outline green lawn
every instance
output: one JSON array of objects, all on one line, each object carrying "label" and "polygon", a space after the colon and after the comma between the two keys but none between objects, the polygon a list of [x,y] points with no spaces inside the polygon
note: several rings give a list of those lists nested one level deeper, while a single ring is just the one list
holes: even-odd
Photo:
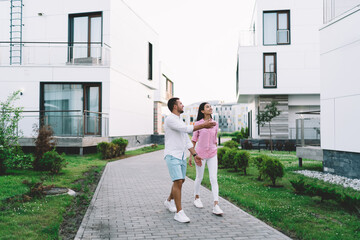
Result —
[{"label": "green lawn", "polygon": [[[298,168],[298,160],[294,152],[280,152],[276,151],[272,153],[262,150],[261,154],[268,154],[278,157],[285,166],[286,173],[282,180],[277,181],[277,185],[281,185],[284,187],[276,188],[269,187],[270,181],[258,181],[257,178],[258,173],[256,168],[252,167],[251,162],[246,176],[239,172],[223,169],[219,169],[218,173],[219,191],[221,196],[229,200],[254,216],[262,220],[291,237],[297,239],[360,239],[360,216],[353,213],[350,213],[332,201],[319,202],[321,198],[295,195],[289,180],[298,178],[299,175],[292,172],[299,169],[322,170],[322,163],[318,161],[307,160],[303,160],[303,168]],[[350,194],[360,196],[360,193],[351,189],[345,189],[336,185],[336,191],[345,191]],[[210,188],[210,182],[208,176],[208,172],[206,169],[202,185]],[[188,167],[187,175],[194,180],[196,172],[195,168]],[[315,181],[321,184],[331,186],[335,185],[329,184],[315,179],[305,178],[309,181]],[[251,156],[256,156],[260,153],[255,150],[250,150]]]},{"label": "green lawn", "polygon": [[[65,214],[65,210],[72,204],[74,204],[73,197],[67,195],[59,196],[49,196],[42,199],[34,199],[27,203],[13,202],[10,203],[5,200],[11,197],[24,194],[28,191],[27,187],[21,182],[25,179],[39,182],[43,179],[44,185],[49,185],[53,184],[58,187],[67,187],[79,191],[86,192],[86,195],[80,195],[82,203],[88,204],[93,194],[93,190],[86,189],[87,187],[79,183],[79,179],[87,179],[88,182],[92,180],[91,176],[84,176],[84,172],[101,172],[108,161],[101,160],[99,154],[90,154],[85,156],[71,155],[65,157],[68,163],[67,167],[62,170],[60,174],[54,176],[44,172],[38,172],[27,170],[8,170],[6,176],[0,176],[0,239],[28,239],[59,239],[59,228]],[[155,148],[148,147],[132,151],[127,151],[123,158],[163,149],[163,144]]]}]

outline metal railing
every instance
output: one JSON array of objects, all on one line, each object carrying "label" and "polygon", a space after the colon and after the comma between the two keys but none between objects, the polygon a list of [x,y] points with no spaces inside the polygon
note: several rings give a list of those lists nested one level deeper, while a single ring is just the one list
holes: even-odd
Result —
[{"label": "metal railing", "polygon": [[320,132],[320,118],[302,118],[300,119],[296,119],[296,128],[290,128],[289,131],[289,138],[292,139],[296,139],[296,145],[299,146],[304,146],[308,145],[319,146],[320,144],[321,137]]},{"label": "metal railing", "polygon": [[358,6],[360,6],[360,0],[323,0],[323,23],[325,24],[329,22],[335,18],[352,9]]},{"label": "metal railing", "polygon": [[18,43],[14,42],[0,42],[0,66],[5,66],[10,65],[10,52],[11,46],[22,44],[22,58],[21,65],[43,66],[62,65],[101,65],[108,66],[110,63],[110,48],[108,45],[99,43],[78,43],[56,42],[22,42]]},{"label": "metal railing", "polygon": [[264,73],[264,77],[263,82],[264,87],[276,87],[276,73]]},{"label": "metal railing", "polygon": [[52,129],[54,133],[54,136],[65,137],[74,137],[97,136],[105,137],[109,136],[109,120],[106,113],[98,112],[75,110],[69,110],[67,111],[23,111],[22,116],[23,117],[18,124],[18,133],[23,137],[34,137],[35,134],[34,129],[35,129],[42,125],[49,125]]}]

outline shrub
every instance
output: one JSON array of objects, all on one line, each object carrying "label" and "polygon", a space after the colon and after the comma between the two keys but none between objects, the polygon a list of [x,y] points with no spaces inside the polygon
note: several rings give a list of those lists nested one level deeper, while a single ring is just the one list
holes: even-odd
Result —
[{"label": "shrub", "polygon": [[284,167],[282,163],[277,159],[275,158],[269,157],[265,159],[264,159],[262,168],[261,169],[261,174],[266,177],[270,179],[273,185],[274,186],[275,186],[277,177],[278,178],[282,178],[284,175]]},{"label": "shrub", "polygon": [[253,158],[254,164],[258,170],[259,173],[258,180],[261,180],[262,176],[262,170],[264,161],[268,159],[269,157],[266,155],[260,155],[258,157],[257,155],[254,159]]},{"label": "shrub", "polygon": [[242,148],[248,150],[249,150],[253,149],[253,145],[252,144],[249,140],[245,140],[242,145]]},{"label": "shrub", "polygon": [[35,154],[35,159],[33,163],[34,170],[40,171],[44,169],[43,168],[40,163],[40,159],[42,159],[44,154],[47,152],[51,151],[55,146],[55,141],[53,136],[53,132],[50,126],[46,125],[44,125],[39,128],[34,130],[38,133],[36,140],[35,138],[35,149],[34,156]]},{"label": "shrub", "polygon": [[100,142],[99,144],[98,142],[97,149],[98,151],[101,155],[102,159],[109,159],[114,158],[118,156],[120,156],[120,149],[119,145],[111,142],[112,143],[104,142]]},{"label": "shrub", "polygon": [[126,148],[128,144],[128,140],[122,138],[116,139],[115,139],[111,142],[118,145],[119,147],[119,151],[118,156],[123,155],[125,154]]},{"label": "shrub", "polygon": [[222,160],[223,160],[222,166],[225,168],[233,168],[234,166],[235,159],[234,161],[235,156],[238,151],[237,149],[233,148],[225,152],[225,153]]},{"label": "shrub", "polygon": [[282,151],[283,147],[283,143],[279,141],[277,141],[276,144],[276,146],[275,146],[278,151]]},{"label": "shrub", "polygon": [[236,148],[237,149],[239,145],[238,142],[231,140],[229,141],[228,141],[224,143],[224,147],[232,148]]},{"label": "shrub", "polygon": [[14,102],[18,99],[20,95],[20,91],[16,91],[9,96],[6,101],[2,102],[0,100],[0,113],[1,111],[0,118],[0,175],[5,174],[6,170],[6,161],[12,158],[14,150],[18,145],[19,132],[18,131],[18,123],[21,119],[22,107],[15,107]]},{"label": "shrub", "polygon": [[237,152],[234,157],[234,167],[236,172],[239,169],[243,171],[245,176],[246,174],[246,168],[247,168],[249,164],[250,154],[248,152],[244,151],[237,151]]},{"label": "shrub", "polygon": [[223,148],[219,148],[217,151],[217,155],[219,166],[219,168],[224,168],[223,162],[223,158],[227,150],[228,152],[229,148],[225,147],[221,147]]},{"label": "shrub", "polygon": [[49,171],[54,174],[57,174],[64,166],[65,168],[67,164],[65,161],[65,155],[64,153],[60,155],[54,149],[51,151],[47,151],[49,152],[44,153],[43,157],[40,159],[39,163],[41,166],[41,170],[45,171]]},{"label": "shrub", "polygon": [[7,168],[12,169],[21,169],[23,170],[28,169],[32,169],[33,167],[33,159],[31,155],[29,154],[25,154],[21,152],[16,153],[18,154],[14,154],[12,158],[7,160],[6,163]]},{"label": "shrub", "polygon": [[296,148],[293,142],[287,141],[284,143],[284,150],[289,152],[291,151],[295,151],[296,149]]}]

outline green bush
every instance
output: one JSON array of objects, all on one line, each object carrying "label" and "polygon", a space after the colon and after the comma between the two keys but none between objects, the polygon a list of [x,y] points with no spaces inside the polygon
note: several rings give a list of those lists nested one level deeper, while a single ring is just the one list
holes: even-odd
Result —
[{"label": "green bush", "polygon": [[239,168],[241,170],[245,173],[243,174],[246,175],[246,169],[249,165],[250,155],[249,153],[243,150],[241,151],[242,150],[238,151],[237,152],[234,157],[234,165],[235,171],[238,171]]},{"label": "green bush", "polygon": [[118,156],[123,155],[125,154],[126,148],[128,144],[128,140],[121,138],[117,138],[119,139],[115,139],[111,142],[118,145],[119,147],[119,152]]},{"label": "green bush", "polygon": [[120,156],[120,149],[119,145],[111,142],[112,143],[104,142],[100,142],[99,144],[98,142],[97,149],[98,151],[101,155],[102,159],[109,159],[114,158]]},{"label": "green bush", "polygon": [[61,155],[56,152],[54,148],[53,150],[47,152],[43,154],[43,156],[39,161],[40,167],[41,165],[41,170],[45,171],[49,171],[54,174],[57,174],[64,166],[65,168],[67,164],[65,160],[65,155],[63,152]]},{"label": "green bush", "polygon": [[224,155],[222,160],[223,162],[222,161],[222,166],[225,168],[232,168],[234,167],[235,159],[234,161],[235,157],[235,156],[238,151],[238,149],[232,148],[228,150],[227,150]]},{"label": "green bush", "polygon": [[237,149],[239,145],[239,143],[235,141],[231,140],[229,141],[228,141],[224,143],[224,147],[232,148],[236,148]]},{"label": "green bush", "polygon": [[261,175],[263,175],[265,177],[270,179],[273,185],[274,186],[275,186],[277,177],[278,178],[282,178],[284,175],[284,166],[278,159],[271,157],[266,158],[268,159],[264,159],[262,168],[261,169]]},{"label": "green bush", "polygon": [[265,160],[269,158],[267,155],[261,155],[254,157],[253,161],[254,163],[254,164],[258,170],[259,174],[258,176],[258,180],[261,180],[262,176],[262,169],[264,164],[263,164]]},{"label": "green bush", "polygon": [[43,170],[43,166],[41,165],[41,161],[40,161],[45,153],[51,151],[55,146],[56,145],[55,140],[51,126],[47,125],[43,125],[39,128],[35,128],[34,130],[38,133],[36,140],[35,138],[35,149],[34,153],[35,159],[33,162],[33,166],[34,170],[38,171],[42,171]]},{"label": "green bush", "polygon": [[324,186],[317,185],[316,183],[307,183],[305,182],[303,177],[302,177],[297,180],[294,180],[290,181],[294,189],[295,193],[312,197],[315,196],[319,196],[321,199],[321,203],[325,200],[333,200],[344,207],[345,208],[352,211],[359,211],[360,207],[360,198],[344,193],[340,193],[336,192],[335,188],[331,188]]},{"label": "green bush", "polygon": [[224,168],[223,163],[223,158],[226,152],[227,151],[231,148],[223,147],[221,149],[220,147],[217,151],[217,155],[219,166],[219,168]]},{"label": "green bush", "polygon": [[21,169],[23,170],[28,169],[32,169],[33,167],[33,161],[34,161],[31,155],[29,154],[25,154],[21,152],[18,153],[13,155],[13,157],[7,160],[6,163],[7,168],[12,169]]}]

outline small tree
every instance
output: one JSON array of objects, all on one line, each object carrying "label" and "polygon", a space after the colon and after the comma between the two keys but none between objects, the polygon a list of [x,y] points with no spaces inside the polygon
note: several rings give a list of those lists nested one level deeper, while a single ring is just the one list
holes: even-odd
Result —
[{"label": "small tree", "polygon": [[270,158],[264,159],[263,164],[260,171],[261,171],[261,175],[262,175],[270,179],[272,183],[273,186],[275,186],[276,180],[278,178],[282,178],[284,175],[284,165],[277,159],[272,157],[268,157]]},{"label": "small tree", "polygon": [[55,140],[53,136],[53,132],[50,126],[46,125],[44,125],[39,128],[37,130],[35,126],[35,130],[38,134],[36,139],[35,140],[35,149],[34,156],[35,154],[35,159],[33,163],[34,170],[38,170],[39,171],[43,170],[43,166],[42,166],[40,161],[45,153],[51,151],[55,146],[56,145]]},{"label": "small tree", "polygon": [[257,124],[262,126],[262,127],[267,123],[269,124],[270,136],[270,145],[271,153],[273,150],[272,136],[271,127],[271,123],[272,119],[280,115],[281,111],[278,110],[276,106],[278,104],[276,101],[272,101],[271,103],[266,105],[264,111],[260,112],[260,110],[256,118],[257,122]]},{"label": "small tree", "polygon": [[18,123],[21,119],[22,107],[14,107],[13,102],[19,99],[19,95],[20,91],[16,91],[9,96],[6,101],[0,103],[0,109],[1,113],[0,120],[0,175],[5,174],[6,170],[5,161],[10,158],[11,158],[13,153],[18,146]]}]

